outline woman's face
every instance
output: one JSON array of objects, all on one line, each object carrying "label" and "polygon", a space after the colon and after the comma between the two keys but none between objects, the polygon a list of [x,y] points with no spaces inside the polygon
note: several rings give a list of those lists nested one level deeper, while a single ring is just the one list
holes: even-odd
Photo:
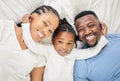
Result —
[{"label": "woman's face", "polygon": [[64,56],[70,53],[73,48],[75,39],[74,38],[74,34],[70,32],[61,32],[63,31],[59,32],[59,34],[54,38],[53,39],[53,43],[56,50],[61,56]]},{"label": "woman's face", "polygon": [[49,11],[50,12],[42,13],[41,15],[34,13],[31,15],[30,28],[31,34],[34,41],[39,42],[44,38],[46,38],[52,34],[58,26],[59,22],[59,20],[57,16],[53,13]]}]

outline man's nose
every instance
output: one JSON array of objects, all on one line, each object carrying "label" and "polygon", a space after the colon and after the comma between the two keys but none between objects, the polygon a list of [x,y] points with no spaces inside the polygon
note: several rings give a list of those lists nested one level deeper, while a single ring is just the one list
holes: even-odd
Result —
[{"label": "man's nose", "polygon": [[90,34],[91,32],[92,31],[88,28],[85,28],[85,34]]}]

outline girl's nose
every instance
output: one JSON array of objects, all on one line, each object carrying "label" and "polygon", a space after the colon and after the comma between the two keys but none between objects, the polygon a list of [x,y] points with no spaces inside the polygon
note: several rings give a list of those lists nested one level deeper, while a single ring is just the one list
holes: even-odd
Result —
[{"label": "girl's nose", "polygon": [[65,44],[63,44],[62,48],[65,49],[67,48],[67,45]]}]

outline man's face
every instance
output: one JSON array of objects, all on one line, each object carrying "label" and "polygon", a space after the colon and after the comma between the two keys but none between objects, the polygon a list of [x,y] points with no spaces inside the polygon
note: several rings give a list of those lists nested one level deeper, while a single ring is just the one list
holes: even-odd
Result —
[{"label": "man's face", "polygon": [[101,30],[99,21],[92,15],[86,15],[82,17],[81,17],[76,20],[76,27],[78,34],[80,40],[84,42],[90,46],[94,46],[98,41],[100,38],[102,31]]}]

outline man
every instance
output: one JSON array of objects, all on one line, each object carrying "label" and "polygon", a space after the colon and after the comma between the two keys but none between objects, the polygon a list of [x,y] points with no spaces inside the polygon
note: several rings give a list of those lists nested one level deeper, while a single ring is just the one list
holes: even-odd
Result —
[{"label": "man", "polygon": [[[108,43],[101,51],[97,56],[84,60],[77,60],[75,64],[74,71],[74,81],[106,81],[120,81],[120,41],[120,35],[108,35],[107,38],[109,42]],[[82,47],[87,48],[93,46],[95,46],[99,40],[103,32],[101,23],[100,23],[98,18],[94,12],[92,11],[84,11],[80,13],[75,17],[75,23],[76,29],[78,33],[79,39],[86,44]]]}]

